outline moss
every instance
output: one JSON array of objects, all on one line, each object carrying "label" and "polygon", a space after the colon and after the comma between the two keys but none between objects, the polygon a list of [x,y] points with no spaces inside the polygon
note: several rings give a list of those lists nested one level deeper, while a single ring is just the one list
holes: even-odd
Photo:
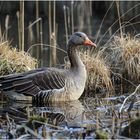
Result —
[{"label": "moss", "polygon": [[96,134],[95,140],[96,139],[109,139],[109,134],[106,132],[102,130],[96,130],[95,134]]},{"label": "moss", "polygon": [[140,138],[140,118],[139,118],[135,120],[134,120],[127,126],[126,126],[121,134],[122,135],[127,137],[136,138],[136,139]]},{"label": "moss", "polygon": [[[29,117],[29,120],[26,125],[30,128],[32,129],[36,129],[42,125],[41,121],[42,122],[44,123],[49,121],[47,120],[49,119],[36,115]],[[37,122],[36,123],[36,121],[37,121]]]},{"label": "moss", "polygon": [[35,120],[35,121],[46,122],[48,120],[46,118],[36,115],[29,117],[29,122],[31,122]]}]

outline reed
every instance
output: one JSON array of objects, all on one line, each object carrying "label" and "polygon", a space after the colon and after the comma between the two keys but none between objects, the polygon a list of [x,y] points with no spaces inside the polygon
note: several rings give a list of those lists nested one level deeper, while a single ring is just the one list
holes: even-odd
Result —
[{"label": "reed", "polygon": [[9,15],[7,15],[5,21],[5,39],[8,40],[8,35],[9,23]]},{"label": "reed", "polygon": [[72,35],[74,32],[74,1],[72,0],[71,3],[71,25]]},{"label": "reed", "polygon": [[21,40],[20,27],[20,22],[19,15],[19,11],[17,11],[16,14],[18,22],[18,46],[20,50],[21,48]]},{"label": "reed", "polygon": [[[42,23],[43,25],[42,20],[40,20],[40,41],[41,47],[40,56],[41,54],[40,59],[41,59],[43,55],[43,30]],[[43,66],[43,61],[41,61],[41,66]],[[38,47],[39,47],[39,46],[38,45]]]},{"label": "reed", "polygon": [[130,35],[123,34],[123,37],[118,36],[114,36],[114,37],[110,43],[108,44],[109,48],[108,51],[110,52],[109,59],[108,61],[110,62],[112,67],[113,71],[121,74],[128,79],[134,81],[138,82],[140,78],[140,66],[139,68],[140,60],[140,50],[139,52],[140,44],[140,40],[138,38],[130,36]]},{"label": "reed", "polygon": [[[39,26],[39,22],[37,22],[36,25],[36,39],[37,37],[36,42],[39,43],[40,41],[40,36],[39,32],[40,34]],[[39,2],[40,1],[36,0],[36,20],[39,19]],[[36,57],[39,61],[40,55],[40,49],[41,48],[37,47],[36,52]]]},{"label": "reed", "polygon": [[66,7],[65,4],[63,8],[64,12],[64,17],[65,29],[66,41],[67,44],[68,42],[68,32],[67,19]]},{"label": "reed", "polygon": [[[40,1],[36,0],[36,21],[39,19],[39,9],[40,11],[39,6],[39,2]],[[39,22],[36,22],[36,32],[37,39],[37,43],[39,43]]]},{"label": "reed", "polygon": [[[105,37],[110,30],[110,28],[112,28],[119,20],[119,18],[112,23],[112,24],[105,32],[96,44],[98,45],[96,46],[99,46],[104,37]],[[133,11],[136,7],[140,6],[140,3],[136,4],[125,12],[126,13],[124,13],[119,17],[121,18],[125,17],[125,16],[131,12],[132,12],[132,9]],[[120,28],[119,29],[120,31]],[[107,44],[107,43],[106,42],[106,44]]]},{"label": "reed", "polygon": [[[35,39],[33,31],[32,26],[29,26],[33,23],[29,22],[28,33],[28,43],[29,49],[30,47],[33,43],[34,41],[34,37]],[[33,55],[33,50],[29,53],[32,55]]]},{"label": "reed", "polygon": [[20,42],[21,40],[20,45],[21,48],[19,49],[22,51],[24,51],[24,1],[21,0],[20,2],[20,6],[19,17],[19,27],[18,27],[20,35],[19,37],[21,37]]},{"label": "reed", "polygon": [[[55,1],[51,2],[53,1],[49,1],[49,31],[50,45],[54,47],[50,47],[50,66],[52,66],[56,65],[56,39],[57,41],[56,32],[56,6]],[[53,8],[53,13],[52,12],[52,6]],[[53,19],[52,20],[52,15],[53,15]],[[52,4],[53,2],[53,6]]]},{"label": "reed", "polygon": [[123,37],[122,27],[121,22],[122,24],[121,19],[121,17],[119,8],[120,4],[119,1],[116,1],[117,12],[118,16],[119,25],[120,33],[121,37]]}]

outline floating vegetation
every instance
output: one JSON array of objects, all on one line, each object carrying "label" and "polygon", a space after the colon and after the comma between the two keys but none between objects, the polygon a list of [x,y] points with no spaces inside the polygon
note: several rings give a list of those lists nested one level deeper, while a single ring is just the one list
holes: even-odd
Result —
[{"label": "floating vegetation", "polygon": [[34,69],[37,67],[37,60],[33,58],[27,53],[23,51],[17,51],[17,49],[16,48],[12,48],[9,43],[9,42],[5,41],[7,42],[1,42],[0,45],[0,76],[5,75],[13,73],[17,73],[24,72],[29,70]]},{"label": "floating vegetation", "polygon": [[110,53],[109,58],[109,63],[111,63],[112,68],[114,72],[116,72],[120,74],[122,74],[122,76],[130,80],[138,82],[140,79],[140,39],[136,37],[138,36],[132,37],[129,35],[125,35],[121,36],[114,36],[114,37],[109,43],[107,46],[108,47],[107,52],[108,53]]}]

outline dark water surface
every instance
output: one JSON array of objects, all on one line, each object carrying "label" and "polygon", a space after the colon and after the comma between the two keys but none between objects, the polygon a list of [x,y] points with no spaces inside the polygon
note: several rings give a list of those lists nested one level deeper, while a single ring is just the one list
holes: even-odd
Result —
[{"label": "dark water surface", "polygon": [[139,112],[140,103],[133,104],[133,108],[130,108],[132,101],[127,102],[123,108],[123,113],[119,113],[120,108],[126,96],[120,96],[118,97],[113,97],[101,99],[102,98],[87,98],[80,101],[67,102],[49,103],[36,104],[21,102],[15,102],[1,103],[0,112],[1,116],[0,117],[0,139],[7,138],[25,138],[23,139],[32,138],[45,138],[66,139],[74,138],[84,139],[82,138],[90,139],[97,138],[97,132],[100,131],[107,134],[110,138],[124,138],[120,136],[122,129],[128,124],[130,120],[136,117]]}]

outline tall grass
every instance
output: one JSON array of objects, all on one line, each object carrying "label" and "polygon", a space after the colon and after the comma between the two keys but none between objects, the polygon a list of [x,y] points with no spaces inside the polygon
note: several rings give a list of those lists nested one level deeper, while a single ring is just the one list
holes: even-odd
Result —
[{"label": "tall grass", "polygon": [[[55,1],[49,1],[49,31],[50,45],[54,47],[51,48],[50,46],[50,66],[52,66],[56,65],[56,44],[57,38],[57,34],[56,30],[57,32],[56,25],[56,5]],[[52,11],[52,7],[53,9],[53,14]]]}]

